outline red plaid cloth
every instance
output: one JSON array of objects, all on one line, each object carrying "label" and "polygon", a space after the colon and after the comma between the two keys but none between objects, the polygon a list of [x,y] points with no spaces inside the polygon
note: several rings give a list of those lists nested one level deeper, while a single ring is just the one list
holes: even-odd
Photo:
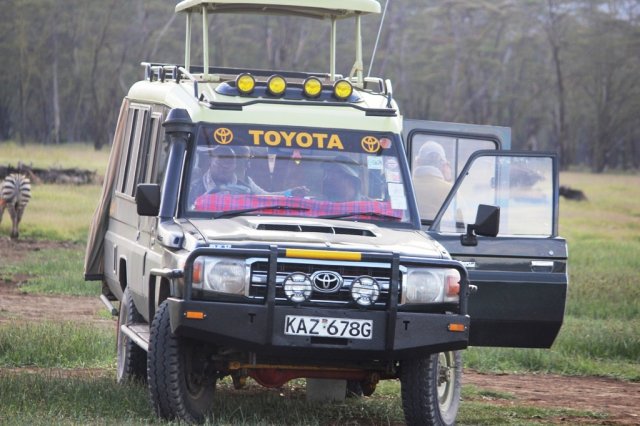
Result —
[{"label": "red plaid cloth", "polygon": [[[353,219],[371,219],[370,215],[357,216],[357,213],[376,213],[393,217],[397,220],[401,220],[404,211],[392,209],[389,202],[373,201],[362,201],[336,202],[315,200],[295,197],[252,195],[237,195],[218,193],[199,196],[196,200],[194,206],[195,211],[221,212],[225,211],[265,207],[264,209],[256,211],[256,214],[308,217],[315,217],[327,215],[334,215],[354,213]],[[270,206],[285,206],[294,210],[277,209],[269,209]],[[297,208],[309,210],[295,210]],[[390,218],[387,220],[395,220]]]}]

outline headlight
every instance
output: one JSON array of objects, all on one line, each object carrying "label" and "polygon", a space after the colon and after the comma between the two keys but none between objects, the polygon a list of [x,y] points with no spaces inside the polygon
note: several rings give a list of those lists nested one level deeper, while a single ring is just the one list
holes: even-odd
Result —
[{"label": "headlight", "polygon": [[249,269],[244,260],[232,259],[227,258],[223,259],[210,257],[200,257],[194,264],[193,282],[195,287],[198,287],[206,291],[210,291],[227,294],[244,295],[248,295],[249,279]]},{"label": "headlight", "polygon": [[404,277],[401,304],[417,304],[432,303],[457,302],[459,299],[459,287],[460,275],[458,271],[454,269],[430,268],[417,268],[413,269],[409,269]]}]

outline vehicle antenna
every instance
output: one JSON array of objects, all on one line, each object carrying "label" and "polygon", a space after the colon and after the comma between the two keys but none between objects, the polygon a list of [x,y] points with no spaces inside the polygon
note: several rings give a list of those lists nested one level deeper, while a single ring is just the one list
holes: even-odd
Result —
[{"label": "vehicle antenna", "polygon": [[392,0],[386,0],[385,6],[383,12],[380,24],[375,43],[368,71],[367,77],[370,77],[374,59],[375,57],[378,44],[380,36],[384,22],[387,10],[389,3]]}]

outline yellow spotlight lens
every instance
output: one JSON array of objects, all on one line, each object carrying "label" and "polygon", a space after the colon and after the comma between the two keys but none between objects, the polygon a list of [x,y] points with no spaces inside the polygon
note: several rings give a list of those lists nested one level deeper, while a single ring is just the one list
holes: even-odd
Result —
[{"label": "yellow spotlight lens", "polygon": [[287,86],[285,79],[281,76],[277,75],[274,75],[269,78],[267,82],[267,86],[268,90],[271,95],[278,96],[282,95],[285,91]]},{"label": "yellow spotlight lens", "polygon": [[245,95],[250,94],[254,90],[255,86],[255,80],[252,74],[244,73],[239,75],[236,79],[236,86],[239,92]]},{"label": "yellow spotlight lens", "polygon": [[334,85],[334,93],[335,97],[341,100],[345,100],[349,98],[353,91],[353,87],[349,81],[345,80],[338,80]]},{"label": "yellow spotlight lens", "polygon": [[308,77],[304,82],[304,92],[307,97],[313,98],[317,97],[321,94],[322,88],[322,83],[318,78],[314,77]]}]

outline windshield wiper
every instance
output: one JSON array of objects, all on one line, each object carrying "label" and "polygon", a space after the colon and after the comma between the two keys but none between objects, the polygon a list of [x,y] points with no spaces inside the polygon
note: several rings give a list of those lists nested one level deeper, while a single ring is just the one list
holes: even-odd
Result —
[{"label": "windshield wiper", "polygon": [[352,212],[348,213],[338,214],[318,216],[318,218],[325,219],[337,219],[350,217],[355,216],[369,216],[378,218],[398,220],[402,219],[396,216],[382,213],[374,212]]},{"label": "windshield wiper", "polygon": [[293,211],[308,211],[310,208],[281,205],[275,205],[271,206],[265,206],[252,208],[231,210],[227,211],[218,212],[212,215],[214,219],[215,219],[247,213],[263,210],[267,210],[270,209],[274,210]]}]

